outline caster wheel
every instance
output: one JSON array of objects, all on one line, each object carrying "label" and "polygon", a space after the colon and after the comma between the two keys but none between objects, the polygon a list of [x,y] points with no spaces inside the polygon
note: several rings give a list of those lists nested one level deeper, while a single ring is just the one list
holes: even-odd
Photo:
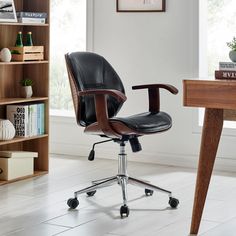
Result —
[{"label": "caster wheel", "polygon": [[179,200],[175,198],[170,197],[169,200],[169,204],[171,207],[172,208],[177,208],[177,207],[179,204]]},{"label": "caster wheel", "polygon": [[87,192],[88,197],[89,196],[90,198],[90,196],[94,196],[96,192],[96,190],[93,191],[89,192]]},{"label": "caster wheel", "polygon": [[120,210],[120,214],[121,218],[126,217],[130,216],[129,215],[129,209],[127,205],[122,205],[124,206],[121,206]]},{"label": "caster wheel", "polygon": [[77,198],[70,198],[69,200],[68,198],[67,204],[71,209],[75,209],[79,204],[79,202]]},{"label": "caster wheel", "polygon": [[145,195],[148,196],[152,196],[154,192],[154,191],[149,189],[145,189]]}]

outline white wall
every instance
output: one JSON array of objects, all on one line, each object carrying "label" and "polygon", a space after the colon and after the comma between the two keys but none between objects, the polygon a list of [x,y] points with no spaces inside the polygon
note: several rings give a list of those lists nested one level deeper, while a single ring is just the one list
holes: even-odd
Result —
[{"label": "white wall", "polygon": [[[164,133],[140,138],[143,147],[143,151],[137,154],[132,154],[129,147],[128,150],[132,160],[196,167],[197,156],[199,151],[200,141],[200,133],[194,131],[198,130],[196,122],[197,118],[197,114],[196,109],[182,107],[182,79],[198,77],[198,1],[194,0],[181,0],[175,1],[167,0],[167,10],[163,13],[116,13],[116,0],[100,0],[94,2],[93,9],[89,9],[89,13],[93,15],[93,25],[93,31],[89,33],[93,38],[93,48],[94,52],[101,54],[112,64],[122,79],[125,86],[128,99],[123,107],[121,115],[127,115],[145,111],[148,109],[147,91],[131,91],[132,85],[155,83],[169,83],[175,85],[180,91],[179,95],[175,96],[165,91],[161,92],[161,107],[171,115],[173,120],[173,128],[169,131]],[[93,137],[83,134],[83,129],[76,126],[74,118],[60,119],[53,117],[51,119],[51,152],[83,156],[87,156],[94,141],[101,140],[97,137]],[[226,141],[223,141],[219,151],[219,156],[223,156],[231,159],[218,159],[218,166],[222,169],[229,169],[234,165],[232,160],[233,156],[233,148],[229,145],[235,141],[234,137],[226,137]],[[97,156],[110,158],[116,158],[118,151],[118,146],[111,143],[97,147]],[[230,152],[225,151],[226,147]]]}]

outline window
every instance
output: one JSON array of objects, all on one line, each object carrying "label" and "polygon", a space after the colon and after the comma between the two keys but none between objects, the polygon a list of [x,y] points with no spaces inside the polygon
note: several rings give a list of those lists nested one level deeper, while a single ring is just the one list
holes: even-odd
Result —
[{"label": "window", "polygon": [[[215,70],[218,70],[220,61],[230,61],[229,56],[229,49],[226,43],[232,40],[233,37],[236,36],[236,20],[235,22],[236,14],[236,0],[200,0],[200,40],[200,67],[199,73],[200,77],[206,78],[210,78],[214,79],[214,74]],[[199,125],[202,125],[203,123],[204,110],[199,108]],[[231,128],[236,128],[236,122],[226,122],[224,127]]]},{"label": "window", "polygon": [[53,114],[61,115],[73,110],[73,104],[71,96],[68,78],[66,69],[64,56],[66,52],[81,51],[86,51],[86,0],[51,0],[51,7],[50,42],[51,46],[50,59],[50,106],[51,110],[53,110]]},{"label": "window", "polygon": [[219,61],[230,61],[228,54],[230,50],[226,44],[228,42],[232,40],[233,36],[236,36],[236,20],[235,22],[236,16],[236,0],[207,0],[208,24],[207,22],[208,27],[207,31],[208,37],[207,43],[208,73],[209,76],[214,76],[214,71],[218,69],[219,65]]}]

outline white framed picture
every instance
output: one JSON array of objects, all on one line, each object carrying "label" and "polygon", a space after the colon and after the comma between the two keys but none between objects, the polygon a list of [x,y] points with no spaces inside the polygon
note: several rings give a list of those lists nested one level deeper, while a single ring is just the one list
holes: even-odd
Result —
[{"label": "white framed picture", "polygon": [[0,22],[17,22],[16,12],[14,2],[14,0],[0,0]]},{"label": "white framed picture", "polygon": [[164,12],[165,10],[165,0],[117,0],[117,12]]}]

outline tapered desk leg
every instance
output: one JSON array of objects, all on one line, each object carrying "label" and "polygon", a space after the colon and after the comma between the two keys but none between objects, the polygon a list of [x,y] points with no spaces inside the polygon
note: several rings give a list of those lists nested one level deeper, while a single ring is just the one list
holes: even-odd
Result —
[{"label": "tapered desk leg", "polygon": [[197,234],[199,229],[200,223],[209,185],[211,177],[215,159],[220,138],[222,130],[223,124],[223,109],[212,109],[206,108],[205,113],[204,123],[202,132],[202,136],[200,153],[199,160],[197,177],[194,203],[192,217],[191,229],[190,234]]}]

